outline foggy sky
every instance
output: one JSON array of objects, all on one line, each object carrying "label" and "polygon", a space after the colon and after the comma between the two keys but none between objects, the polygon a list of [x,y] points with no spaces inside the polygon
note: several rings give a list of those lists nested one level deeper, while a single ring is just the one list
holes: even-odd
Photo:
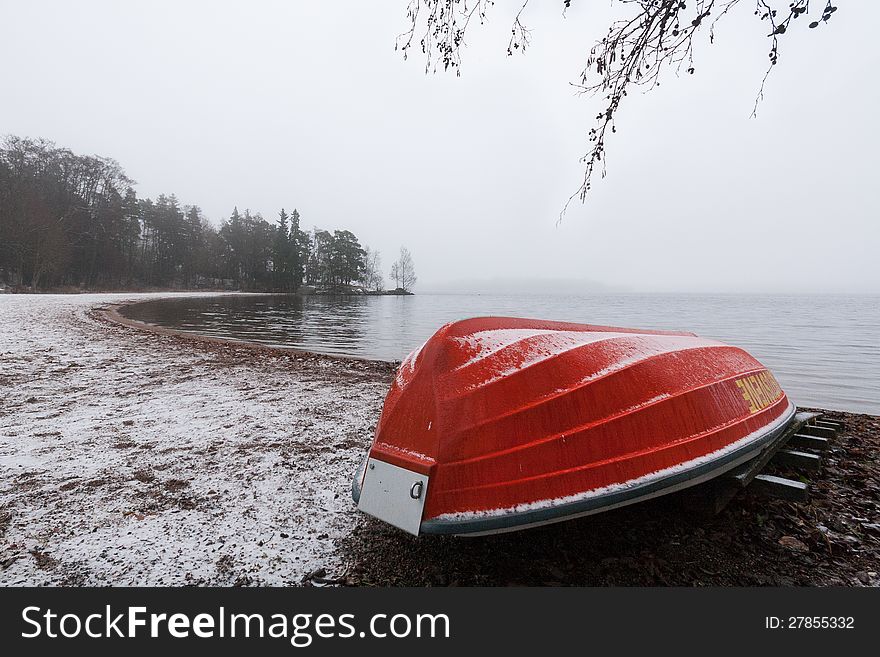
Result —
[{"label": "foggy sky", "polygon": [[589,48],[624,7],[594,0],[576,0],[564,19],[558,2],[533,2],[524,16],[533,44],[525,56],[505,56],[511,20],[520,3],[501,0],[490,10],[488,25],[470,27],[461,76],[424,74],[424,62],[415,52],[407,62],[394,49],[395,36],[406,28],[406,0],[310,2],[27,2],[0,0],[0,134],[46,137],[77,152],[115,157],[137,182],[139,196],[175,193],[183,204],[197,204],[217,224],[237,204],[273,221],[279,208],[299,209],[304,228],[348,228],[382,254],[386,275],[401,243],[412,251],[422,291],[471,287],[486,279],[583,281],[634,291],[880,292],[880,201],[877,178],[880,48],[875,33],[880,11],[879,3],[843,3],[829,24],[813,31],[800,25],[782,40],[780,62],[770,77],[757,119],[748,119],[767,60],[766,26],[753,16],[753,3],[745,2],[717,28],[715,45],[699,40],[695,76],[667,74],[655,92],[631,94],[619,115],[618,132],[608,143],[608,178],[596,181],[586,205],[573,204],[561,225],[556,226],[559,210],[581,180],[580,158],[601,101],[576,96],[568,82],[576,79]]}]

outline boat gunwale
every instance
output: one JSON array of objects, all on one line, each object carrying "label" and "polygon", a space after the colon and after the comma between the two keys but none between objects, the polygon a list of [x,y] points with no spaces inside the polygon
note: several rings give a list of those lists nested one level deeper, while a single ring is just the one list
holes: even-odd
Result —
[{"label": "boat gunwale", "polygon": [[[621,483],[624,488],[589,496],[590,491],[584,491],[585,498],[561,504],[521,511],[511,510],[506,512],[502,509],[486,515],[462,519],[431,518],[422,522],[420,532],[424,534],[481,535],[507,532],[593,514],[671,493],[712,479],[752,459],[789,428],[796,415],[797,407],[789,401],[787,411],[773,422],[786,418],[780,424],[738,448],[711,460],[631,486]],[[705,455],[692,460],[697,461],[709,455]]]}]

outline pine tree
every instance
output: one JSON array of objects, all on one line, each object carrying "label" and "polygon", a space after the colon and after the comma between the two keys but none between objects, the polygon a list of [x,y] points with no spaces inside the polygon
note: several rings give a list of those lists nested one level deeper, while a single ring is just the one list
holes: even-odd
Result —
[{"label": "pine tree", "polygon": [[292,284],[289,270],[290,252],[291,247],[288,220],[288,216],[283,207],[280,212],[273,243],[272,262],[274,285],[275,289],[281,291],[290,291]]},{"label": "pine tree", "polygon": [[198,275],[197,270],[201,248],[203,242],[201,209],[194,205],[185,209],[184,228],[182,268],[184,287],[192,287]]},{"label": "pine tree", "polygon": [[290,274],[292,283],[292,291],[296,291],[303,282],[304,268],[304,254],[307,247],[307,236],[300,230],[300,215],[295,208],[290,217],[290,237],[289,241],[290,247],[288,253],[288,270]]}]

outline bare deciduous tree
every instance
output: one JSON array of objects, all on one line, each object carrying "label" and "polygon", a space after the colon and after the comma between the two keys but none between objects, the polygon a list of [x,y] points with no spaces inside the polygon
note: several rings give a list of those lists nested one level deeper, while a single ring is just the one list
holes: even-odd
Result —
[{"label": "bare deciduous tree", "polygon": [[[575,85],[581,93],[603,96],[604,108],[595,116],[596,124],[588,133],[588,150],[581,159],[584,169],[583,181],[564,207],[577,197],[584,202],[596,170],[604,177],[607,135],[616,131],[615,118],[623,100],[634,85],[652,88],[659,84],[661,73],[668,68],[693,74],[695,70],[693,58],[694,40],[702,28],[708,28],[708,40],[713,43],[715,24],[743,0],[617,0],[618,4],[633,9],[630,16],[615,21],[601,40],[590,48],[584,68]],[[469,26],[474,22],[483,22],[493,0],[410,0],[407,11],[410,27],[398,37],[397,46],[406,58],[416,39],[426,60],[426,72],[453,69],[460,75],[460,49]],[[750,0],[755,6],[754,12],[769,32],[769,66],[761,82],[752,114],[756,112],[768,75],[779,59],[779,40],[792,26],[795,20],[810,13],[810,0]],[[517,0],[521,3],[515,16],[507,49],[508,55],[525,51],[529,44],[529,32],[522,22],[522,15],[530,0]],[[824,9],[808,26],[814,28],[827,22],[837,10],[831,0],[825,0]],[[561,0],[563,15],[573,0]]]},{"label": "bare deciduous tree", "polygon": [[366,246],[364,259],[365,265],[364,281],[364,286],[367,291],[374,292],[381,292],[384,288],[384,277],[381,270],[381,256],[379,251]]},{"label": "bare deciduous tree", "polygon": [[406,292],[410,292],[417,281],[413,260],[409,250],[405,247],[401,247],[398,260],[392,264],[391,273],[391,277],[395,282],[396,288]]},{"label": "bare deciduous tree", "polygon": [[401,287],[400,281],[401,277],[401,273],[399,263],[397,260],[392,265],[390,273],[391,278],[395,283],[395,289],[399,290]]}]

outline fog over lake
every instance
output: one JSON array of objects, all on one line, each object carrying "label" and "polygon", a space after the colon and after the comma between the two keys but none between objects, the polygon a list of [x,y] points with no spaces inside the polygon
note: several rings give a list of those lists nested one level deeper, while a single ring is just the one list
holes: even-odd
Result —
[{"label": "fog over lake", "polygon": [[749,118],[768,59],[767,25],[754,16],[754,4],[740,3],[717,25],[712,46],[704,33],[696,44],[694,75],[667,73],[657,90],[629,95],[608,145],[608,177],[596,183],[586,205],[574,204],[562,224],[556,225],[561,207],[580,182],[587,134],[603,101],[575,95],[573,87],[591,47],[614,20],[631,12],[626,3],[578,1],[563,13],[563,2],[530,3],[522,17],[532,36],[526,55],[505,56],[513,18],[522,3],[494,3],[485,24],[468,27],[461,74],[424,75],[425,61],[414,52],[407,62],[394,47],[396,36],[407,28],[406,2],[260,2],[203,1],[199,2],[4,2],[0,16],[7,27],[0,44],[5,99],[0,106],[0,133],[49,138],[77,152],[111,156],[123,164],[142,196],[176,193],[182,204],[198,204],[215,224],[239,205],[274,221],[280,208],[300,210],[303,228],[346,228],[383,255],[386,276],[401,244],[412,250],[422,291],[455,289],[461,279],[517,278],[588,281],[630,291],[770,292],[880,292],[880,195],[875,193],[876,155],[880,150],[877,28],[880,2],[842,3],[831,22],[811,31],[800,23],[786,35],[755,120]]}]

